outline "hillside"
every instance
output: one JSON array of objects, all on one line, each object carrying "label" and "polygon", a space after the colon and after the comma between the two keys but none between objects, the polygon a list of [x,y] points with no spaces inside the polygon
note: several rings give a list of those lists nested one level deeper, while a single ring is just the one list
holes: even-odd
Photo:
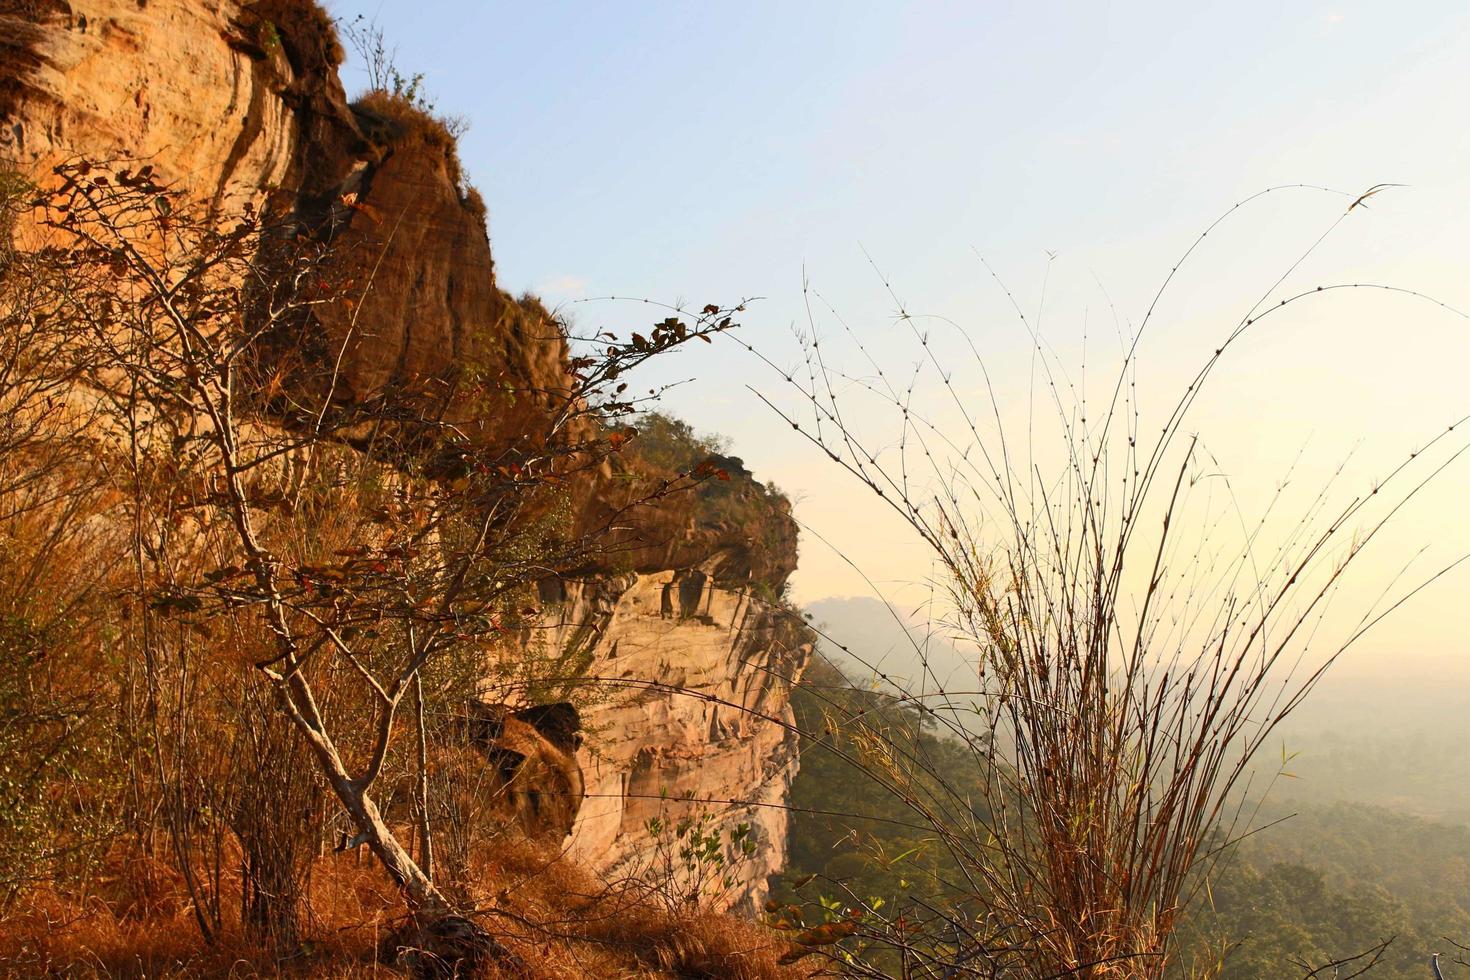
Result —
[{"label": "hillside", "polygon": [[[1434,819],[1416,814],[1457,797],[1433,790],[1443,777],[1452,787],[1456,756],[1424,733],[1396,734],[1294,735],[1290,744],[1304,746],[1258,809],[1247,809],[1241,829],[1253,828],[1218,867],[1177,936],[1169,977],[1216,976],[1224,980],[1306,976],[1323,965],[1365,954],[1341,975],[1368,965],[1380,943],[1389,943],[1365,976],[1396,980],[1422,980],[1432,952],[1445,954],[1445,976],[1458,976],[1451,959],[1470,936],[1470,829],[1450,811]],[[856,684],[819,659],[792,695],[802,731],[803,767],[794,783],[791,864],[774,882],[773,893],[789,915],[820,922],[831,902],[862,902],[891,918],[953,907],[966,896],[963,867],[909,803],[928,796],[922,786],[901,787],[871,763],[873,733],[883,732],[890,745],[924,764],[931,781],[976,802],[983,797],[970,747],[919,724],[916,716],[866,684]],[[865,947],[866,960],[897,973],[901,963],[880,942]],[[1377,799],[1397,800],[1398,806],[1373,805]],[[828,611],[848,603],[813,604]]]}]

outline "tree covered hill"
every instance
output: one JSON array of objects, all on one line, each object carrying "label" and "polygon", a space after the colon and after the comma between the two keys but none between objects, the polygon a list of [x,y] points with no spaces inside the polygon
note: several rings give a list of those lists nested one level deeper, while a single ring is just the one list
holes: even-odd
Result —
[{"label": "tree covered hill", "polygon": [[[1470,943],[1470,826],[1364,803],[1335,800],[1327,788],[1320,791],[1325,802],[1302,802],[1313,786],[1329,786],[1328,767],[1311,765],[1312,779],[1281,779],[1250,825],[1265,828],[1242,841],[1204,892],[1180,935],[1174,977],[1193,977],[1191,970],[1218,966],[1220,980],[1303,977],[1326,962],[1350,957],[1392,938],[1380,961],[1363,976],[1385,980],[1426,980],[1430,953],[1441,952],[1446,977],[1470,976],[1470,969],[1449,961],[1456,941]],[[960,875],[946,852],[900,798],[848,760],[861,756],[861,726],[841,722],[856,715],[864,725],[904,734],[896,741],[927,761],[932,777],[977,800],[979,773],[968,750],[924,725],[877,690],[851,685],[832,664],[818,662],[792,698],[804,739],[801,771],[794,784],[790,865],[772,889],[776,899],[821,914],[822,903],[878,899],[890,910],[913,905],[952,906],[965,900]],[[1427,762],[1410,757],[1377,760],[1395,780]]]}]

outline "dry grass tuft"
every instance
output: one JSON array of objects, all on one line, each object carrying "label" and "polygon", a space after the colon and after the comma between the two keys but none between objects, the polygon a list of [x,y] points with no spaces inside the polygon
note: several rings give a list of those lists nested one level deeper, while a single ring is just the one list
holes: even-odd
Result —
[{"label": "dry grass tuft", "polygon": [[522,840],[508,840],[486,855],[479,880],[500,883],[498,890],[480,897],[486,927],[533,968],[533,980],[600,975],[662,977],[704,977],[737,980],[791,980],[812,975],[806,967],[779,966],[777,960],[790,945],[771,930],[735,916],[695,907],[674,915],[657,891],[639,882],[604,883],[565,858],[559,851]]}]

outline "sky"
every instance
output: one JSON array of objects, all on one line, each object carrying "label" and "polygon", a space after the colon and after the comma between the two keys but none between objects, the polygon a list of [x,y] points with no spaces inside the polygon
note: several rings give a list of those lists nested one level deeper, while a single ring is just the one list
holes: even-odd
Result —
[{"label": "sky", "polygon": [[[334,16],[376,19],[406,74],[421,72],[439,111],[469,119],[460,156],[486,201],[500,286],[537,293],[580,325],[632,329],[663,316],[644,304],[597,297],[730,305],[748,298],[739,337],[781,368],[801,364],[797,331],[820,335],[830,364],[871,381],[877,364],[904,378],[923,360],[922,333],[933,329],[938,362],[921,372],[918,397],[937,426],[952,432],[964,422],[936,382],[942,369],[971,408],[989,399],[970,345],[982,355],[1006,426],[1023,431],[1037,398],[1033,329],[1054,363],[1094,405],[1118,374],[1120,341],[1140,324],[1158,287],[1196,237],[1231,206],[1270,186],[1297,185],[1259,197],[1212,231],[1169,285],[1138,350],[1139,403],[1146,417],[1172,403],[1204,358],[1257,301],[1336,282],[1394,284],[1466,311],[1470,304],[1470,5],[1459,3],[960,3],[888,2],[486,3],[461,0],[331,2]],[[1212,377],[1189,420],[1243,514],[1259,512],[1296,461],[1291,485],[1312,491],[1340,472],[1333,489],[1348,500],[1470,408],[1470,319],[1425,299],[1362,289],[1330,291],[1293,305],[1244,339]],[[909,608],[925,601],[935,564],[911,531],[783,422],[754,392],[792,410],[801,400],[776,370],[729,342],[678,353],[650,373],[650,383],[680,382],[663,404],[702,431],[723,433],[750,468],[790,493],[805,531],[792,593],[799,601],[878,592]],[[1470,551],[1470,459],[1446,470],[1400,515],[1339,601],[1351,621],[1390,583],[1403,588]],[[1356,649],[1347,671],[1470,673],[1470,565],[1432,585]],[[852,424],[883,446],[894,438],[893,418],[852,389]],[[1356,196],[1384,181],[1389,187],[1343,218]],[[367,81],[352,61],[343,72],[350,95]],[[935,316],[916,334],[897,311]]]}]

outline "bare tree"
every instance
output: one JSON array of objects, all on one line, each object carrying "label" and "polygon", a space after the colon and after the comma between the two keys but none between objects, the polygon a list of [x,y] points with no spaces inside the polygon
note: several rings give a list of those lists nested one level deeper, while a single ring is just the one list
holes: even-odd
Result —
[{"label": "bare tree", "polygon": [[[1380,962],[1396,938],[1392,936],[1357,954],[1330,960],[1315,967],[1304,961],[1293,961],[1296,967],[1305,971],[1300,980],[1348,980],[1365,975]],[[1437,980],[1443,980],[1438,976],[1437,953],[1432,964]]]},{"label": "bare tree", "polygon": [[406,75],[398,68],[396,48],[388,47],[384,31],[378,22],[359,14],[350,21],[338,21],[338,29],[358,56],[367,75],[367,91],[393,96],[420,111],[436,117],[445,127],[451,136],[457,139],[469,130],[469,120],[463,115],[444,116],[438,113],[436,103],[426,90],[424,73],[418,72]]},{"label": "bare tree", "polygon": [[[536,428],[505,445],[488,444],[452,420],[442,387],[400,385],[349,401],[341,395],[333,357],[318,374],[288,355],[316,333],[314,313],[326,303],[359,309],[371,284],[336,281],[327,246],[296,225],[274,223],[248,211],[225,219],[197,212],[144,169],[104,169],[84,163],[60,168],[61,188],[37,203],[78,269],[76,306],[86,309],[105,362],[89,381],[119,416],[125,449],[178,501],[170,529],[137,534],[139,550],[162,555],[158,534],[173,533],[200,562],[152,562],[143,582],[151,612],[203,633],[227,625],[245,640],[239,648],[311,755],[352,826],[417,911],[439,916],[452,906],[433,877],[424,752],[424,698],[436,666],[460,657],[487,663],[487,648],[514,633],[531,584],[559,570],[585,566],[617,534],[630,509],[699,481],[698,473],[663,482],[591,526],[572,515],[572,485],[591,474],[627,440],[613,424],[635,408],[620,377],[649,358],[731,326],[730,312],[711,305],[690,322],[672,316],[624,342],[600,334],[593,350],[572,360],[564,388],[534,393],[545,409]],[[379,787],[400,738],[405,709],[413,715],[419,850],[416,858],[390,823]],[[485,393],[464,382],[452,391],[461,408]]]}]

